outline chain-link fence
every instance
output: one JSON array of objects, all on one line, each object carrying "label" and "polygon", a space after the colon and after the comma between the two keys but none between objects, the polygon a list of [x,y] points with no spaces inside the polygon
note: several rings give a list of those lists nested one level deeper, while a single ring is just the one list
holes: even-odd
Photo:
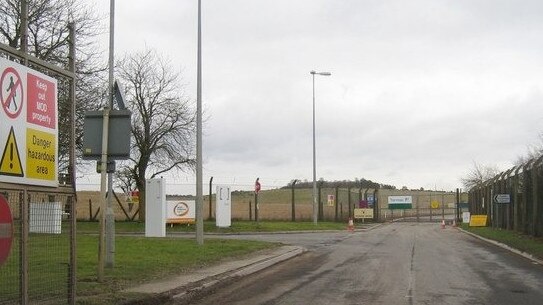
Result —
[{"label": "chain-link fence", "polygon": [[5,197],[12,214],[13,224],[11,249],[5,262],[0,267],[0,304],[66,304],[75,302],[75,242],[74,195],[69,191],[58,190],[54,193],[47,191],[0,189],[1,195]]}]

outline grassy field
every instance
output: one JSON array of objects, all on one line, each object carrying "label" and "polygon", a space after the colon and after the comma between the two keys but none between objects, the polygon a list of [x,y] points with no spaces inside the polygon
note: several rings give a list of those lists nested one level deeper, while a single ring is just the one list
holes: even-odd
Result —
[{"label": "grassy field", "polygon": [[[105,281],[101,283],[97,282],[98,222],[78,222],[77,251],[77,294],[79,304],[116,304],[128,298],[140,297],[132,294],[121,294],[117,291],[145,282],[186,272],[214,264],[226,259],[243,256],[256,251],[277,247],[279,244],[253,241],[228,240],[206,237],[203,247],[198,246],[193,237],[185,238],[146,238],[142,236],[130,236],[122,233],[144,233],[144,224],[136,222],[116,222],[116,252],[115,267],[111,270],[106,269]],[[64,298],[68,292],[66,287],[69,257],[68,230],[67,223],[63,223],[62,234],[29,234],[29,254],[30,300],[41,302],[42,300]],[[319,222],[316,227],[312,222],[265,222],[233,221],[231,228],[217,228],[214,222],[205,222],[205,232],[220,233],[256,232],[315,230],[345,230],[345,223]],[[19,240],[15,239],[10,258],[0,270],[0,304],[10,303],[18,298],[19,288]],[[172,228],[168,227],[168,232],[194,232],[195,225],[177,225]]]},{"label": "grassy field", "polygon": [[[292,222],[262,221],[258,222],[252,221],[233,221],[231,227],[225,228],[218,228],[213,221],[204,221],[204,232],[209,233],[232,233],[255,232],[297,231],[308,230],[340,230],[345,229],[346,224],[333,222],[320,222],[316,225],[312,222]],[[144,233],[146,224],[138,222],[116,222],[115,229],[117,233]],[[94,233],[98,232],[98,222],[80,222],[78,224],[78,232],[83,233]],[[178,224],[173,226],[167,226],[167,233],[180,232],[195,232],[195,225]]]},{"label": "grassy field", "polygon": [[[97,283],[98,235],[79,234],[77,238],[77,295],[82,304],[115,304],[127,295],[118,295],[118,291],[140,283],[181,273],[207,266],[229,258],[242,256],[253,252],[278,246],[278,244],[253,241],[225,240],[206,238],[204,245],[199,247],[193,238],[152,238],[121,236],[116,237],[116,249],[115,266],[112,270],[106,269],[105,280]],[[41,302],[48,299],[53,300],[65,297],[67,292],[67,280],[69,256],[69,239],[66,233],[57,235],[49,234],[31,234],[29,245],[29,288],[30,300]],[[0,270],[0,304],[10,304],[18,298],[19,290],[19,249],[14,246],[10,257]]]},{"label": "grassy field", "polygon": [[103,304],[109,302],[113,304],[123,299],[135,296],[116,293],[121,290],[137,284],[186,272],[213,264],[225,259],[242,256],[252,252],[277,246],[278,245],[262,242],[212,239],[206,239],[203,246],[198,246],[194,239],[153,238],[135,237],[116,237],[116,264],[114,270],[106,270],[106,277],[104,283],[97,283],[96,278],[97,246],[97,236],[82,236],[78,241],[78,297],[82,304]]},{"label": "grassy field", "polygon": [[543,259],[543,238],[537,238],[521,234],[517,232],[499,229],[494,229],[490,227],[470,227],[466,224],[462,224],[462,228],[465,230],[486,238],[497,241],[524,252],[531,254],[539,259]]}]

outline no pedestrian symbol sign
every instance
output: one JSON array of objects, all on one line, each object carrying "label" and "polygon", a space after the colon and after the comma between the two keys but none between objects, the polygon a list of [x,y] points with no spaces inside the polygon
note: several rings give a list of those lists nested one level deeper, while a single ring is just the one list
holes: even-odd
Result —
[{"label": "no pedestrian symbol sign", "polygon": [[1,93],[2,106],[7,116],[13,119],[18,117],[23,107],[23,91],[21,78],[18,73],[16,69],[12,67],[7,67],[3,72],[1,76],[0,81],[3,89]]},{"label": "no pedestrian symbol sign", "polygon": [[6,59],[0,58],[0,100],[2,107],[0,111],[0,182],[48,186],[58,186],[58,122],[57,81],[44,74],[13,62]]}]

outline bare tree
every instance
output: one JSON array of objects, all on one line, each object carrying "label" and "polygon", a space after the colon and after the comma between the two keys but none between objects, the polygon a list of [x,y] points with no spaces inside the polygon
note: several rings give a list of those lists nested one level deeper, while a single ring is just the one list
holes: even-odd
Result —
[{"label": "bare tree", "polygon": [[530,145],[528,145],[527,153],[525,155],[519,156],[515,162],[516,167],[517,166],[522,165],[528,162],[528,161],[537,159],[543,155],[543,133],[539,133],[539,139],[538,143]]},{"label": "bare tree", "polygon": [[[122,182],[131,184],[133,180],[140,193],[140,220],[145,220],[145,179],[159,176],[172,170],[181,170],[193,167],[195,163],[195,153],[194,149],[196,112],[191,101],[183,96],[183,89],[180,83],[180,74],[171,70],[170,64],[153,50],[145,51],[125,56],[118,64],[118,76],[126,87],[126,96],[129,109],[133,110],[132,119],[132,151],[130,161],[121,167],[118,176]],[[129,176],[124,178],[120,175]]]},{"label": "bare tree", "polygon": [[500,171],[496,166],[477,164],[479,163],[474,162],[473,167],[469,173],[465,177],[461,178],[462,183],[467,191],[475,187],[481,185],[486,181],[496,176]]},{"label": "bare tree", "polygon": [[[67,67],[69,45],[68,38],[69,34],[68,23],[73,22],[75,26],[76,44],[77,49],[76,68],[77,77],[76,88],[76,117],[76,138],[77,152],[81,153],[82,137],[82,128],[84,111],[88,109],[96,109],[107,92],[107,83],[105,83],[105,62],[101,63],[101,54],[96,47],[95,39],[100,32],[99,25],[99,19],[85,0],[27,0],[28,6],[28,50],[29,54],[60,67]],[[21,0],[1,0],[0,5],[0,43],[4,43],[16,49],[20,48],[21,36]],[[66,171],[68,165],[69,147],[70,122],[69,120],[70,102],[68,98],[68,80],[55,76],[58,80],[59,122],[59,172]]]}]

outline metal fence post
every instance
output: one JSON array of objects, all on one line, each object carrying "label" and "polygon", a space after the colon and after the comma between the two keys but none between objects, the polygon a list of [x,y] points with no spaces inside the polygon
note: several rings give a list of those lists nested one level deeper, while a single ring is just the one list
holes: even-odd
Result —
[{"label": "metal fence post", "polygon": [[252,221],[252,203],[250,199],[249,202],[249,220]]},{"label": "metal fence post", "polygon": [[29,286],[28,262],[29,256],[28,250],[29,236],[29,202],[28,195],[26,189],[19,193],[19,201],[21,205],[21,216],[22,222],[21,231],[20,256],[21,254],[20,263],[20,286],[21,304],[25,305],[29,303],[29,294],[28,296],[29,289],[28,284]]},{"label": "metal fence post", "polygon": [[338,210],[339,202],[338,198],[339,190],[339,186],[336,185],[335,190],[335,215],[334,219],[336,223],[338,220]]},{"label": "metal fence post", "polygon": [[532,219],[531,234],[534,236],[538,236],[537,231],[538,213],[537,215],[538,209],[538,161],[534,162],[532,166]]},{"label": "metal fence post", "polygon": [[318,201],[317,199],[318,207],[318,214],[319,220],[323,221],[324,215],[323,206],[321,192],[322,194],[322,189],[323,181],[319,181],[318,185],[318,197],[317,195]]},{"label": "metal fence post", "polygon": [[420,222],[419,207],[419,197],[417,194],[415,202],[416,206],[416,215],[417,223]]},{"label": "metal fence post", "polygon": [[442,211],[442,219],[444,219],[445,213],[445,197],[444,193],[440,194],[442,195],[441,201]]},{"label": "metal fence post", "polygon": [[208,220],[211,220],[212,218],[212,191],[213,177],[211,177],[209,183],[209,213]]},{"label": "metal fence post", "polygon": [[352,216],[352,211],[351,194],[351,186],[348,186],[347,190],[348,192],[348,217],[351,218]]},{"label": "metal fence post", "polygon": [[291,221],[294,222],[295,222],[295,184],[296,184],[298,180],[296,179],[294,179],[291,185]]},{"label": "metal fence post", "polygon": [[255,210],[254,208],[255,212],[254,213],[255,217],[255,221],[258,222],[259,220],[259,216],[258,209],[259,211],[258,200],[258,194],[256,191],[254,196],[255,206]]},{"label": "metal fence post", "polygon": [[76,208],[74,199],[72,194],[67,199],[67,203],[70,207],[70,211],[69,215],[70,219],[70,257],[69,278],[68,299],[70,304],[75,305],[76,303],[76,285],[77,281],[76,274],[77,262],[76,233],[77,222],[76,217]]}]

